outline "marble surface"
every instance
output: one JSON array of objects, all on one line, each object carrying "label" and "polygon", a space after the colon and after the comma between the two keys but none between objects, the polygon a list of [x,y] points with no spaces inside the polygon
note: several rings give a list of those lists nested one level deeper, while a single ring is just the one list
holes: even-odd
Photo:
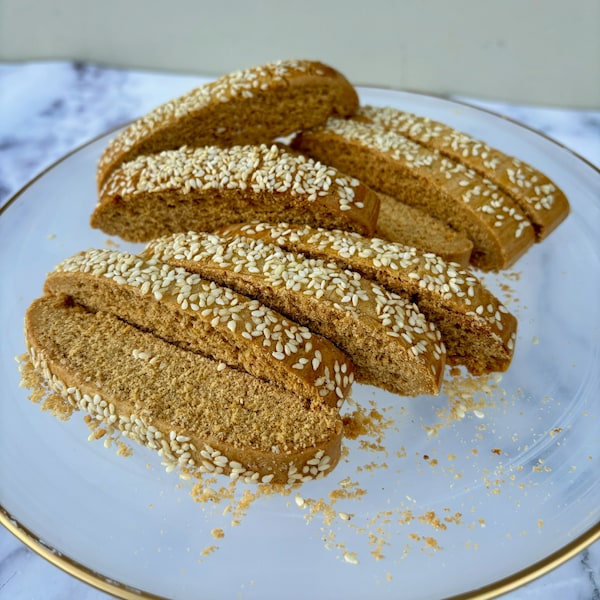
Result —
[{"label": "marble surface", "polygon": [[[161,102],[186,91],[205,79],[195,76],[110,69],[88,64],[65,62],[36,62],[19,64],[0,64],[0,206],[32,178],[62,156],[95,136],[149,110]],[[84,600],[97,600],[110,597],[62,572],[26,548],[6,530],[0,528],[0,600],[38,599],[42,600],[76,598]],[[600,167],[600,112],[552,109],[492,102],[468,98],[459,98],[514,119],[546,134],[595,165]],[[507,600],[524,600],[543,597],[547,600],[600,600],[600,541],[563,565],[525,586],[506,595]]]}]

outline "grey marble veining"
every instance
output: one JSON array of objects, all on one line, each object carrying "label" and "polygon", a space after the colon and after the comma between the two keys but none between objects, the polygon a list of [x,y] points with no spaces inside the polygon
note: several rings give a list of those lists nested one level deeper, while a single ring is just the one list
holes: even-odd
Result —
[{"label": "grey marble veining", "polygon": [[[158,104],[182,93],[205,80],[200,77],[101,68],[94,65],[65,62],[42,62],[19,64],[0,64],[0,206],[32,178],[63,156],[87,141],[146,112]],[[26,548],[3,528],[0,532],[0,600],[42,599],[46,600],[75,598],[85,600],[98,600],[109,596],[80,582],[56,568]],[[480,101],[470,98],[459,98],[510,117],[546,134],[596,165],[600,165],[600,112],[563,110]],[[600,600],[600,541],[555,570],[506,596],[510,600],[524,600],[542,598],[549,600]]]}]

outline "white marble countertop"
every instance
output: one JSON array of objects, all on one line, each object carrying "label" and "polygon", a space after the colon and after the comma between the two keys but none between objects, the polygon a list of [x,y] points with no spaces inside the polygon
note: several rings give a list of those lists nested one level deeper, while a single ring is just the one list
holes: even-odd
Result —
[{"label": "white marble countertop", "polygon": [[[36,62],[20,64],[0,64],[0,206],[32,178],[66,153],[99,134],[146,112],[158,104],[186,91],[204,79],[198,77],[148,72],[109,69],[93,65],[67,62]],[[64,573],[29,550],[7,531],[0,527],[0,600],[37,599],[42,600],[74,598],[81,600],[96,600],[109,597]],[[596,166],[600,166],[600,112],[565,110],[480,101],[470,98],[459,99],[488,108],[544,133],[572,150]],[[507,600],[523,600],[542,597],[546,600],[600,599],[600,541],[555,570],[506,596]]]}]

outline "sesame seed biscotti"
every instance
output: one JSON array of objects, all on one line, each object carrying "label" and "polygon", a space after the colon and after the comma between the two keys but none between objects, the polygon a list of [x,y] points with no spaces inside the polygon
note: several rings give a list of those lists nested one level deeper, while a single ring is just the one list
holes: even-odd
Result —
[{"label": "sesame seed biscotti", "polygon": [[131,124],[111,141],[99,161],[97,175],[98,189],[102,187],[110,172],[120,164],[136,157],[182,146],[225,145],[267,143],[278,137],[286,136],[298,130],[323,123],[331,115],[348,116],[358,108],[358,97],[354,88],[343,75],[329,66],[316,61],[290,59],[234,72],[192,90],[186,94],[163,104]]},{"label": "sesame seed biscotti", "polygon": [[379,196],[356,179],[342,174],[335,169],[275,144],[270,146],[262,144],[229,147],[207,146],[200,148],[183,147],[137,158],[118,167],[110,176],[101,191],[99,200],[91,218],[91,226],[133,242],[145,241],[172,233],[193,230],[209,230],[228,224],[256,219],[274,221],[285,220],[370,233],[375,229],[379,207]]},{"label": "sesame seed biscotti", "polygon": [[357,273],[339,268],[336,264],[284,251],[277,245],[238,236],[220,236],[215,234],[188,232],[154,240],[148,245],[145,254],[198,274],[258,300],[330,340],[349,355],[354,364],[356,381],[377,386],[395,393],[410,396],[439,393],[445,361],[445,351],[438,329],[426,320],[415,305],[405,298],[391,293]]},{"label": "sesame seed biscotti", "polygon": [[544,239],[568,216],[570,208],[568,200],[560,188],[543,173],[523,161],[508,155],[465,133],[431,119],[389,107],[361,106],[356,113],[357,117],[383,126],[427,147],[436,149],[442,154],[473,169],[494,183],[517,203],[532,222],[538,242]]},{"label": "sesame seed biscotti", "polygon": [[456,263],[450,263],[431,253],[423,253],[404,245],[337,230],[327,230],[283,223],[275,225],[263,223],[253,223],[225,228],[223,235],[238,235],[277,244],[286,250],[325,260],[333,260],[342,267],[355,270],[393,292],[409,295],[426,317],[439,328],[447,353],[447,364],[463,365],[474,375],[506,370],[512,360],[516,336],[517,320],[493,294],[485,288],[476,276]]},{"label": "sesame seed biscotti", "polygon": [[532,226],[522,209],[496,186],[473,170],[380,125],[351,118],[347,119],[330,118],[326,125],[298,133],[292,143],[294,148],[360,179],[371,188],[426,211],[467,235],[474,244],[471,263],[483,270],[494,271],[508,268],[531,247],[535,240]]},{"label": "sesame seed biscotti", "polygon": [[431,252],[449,261],[457,262],[462,265],[468,265],[473,251],[473,244],[464,233],[451,228],[443,222],[420,209],[401,202],[390,196],[380,193],[380,205],[375,236],[379,238],[393,242],[398,242],[426,252]]},{"label": "sesame seed biscotti", "polygon": [[177,347],[138,329],[105,312],[90,312],[60,296],[45,296],[33,302],[26,313],[25,330],[29,360],[21,366],[23,385],[33,389],[32,399],[51,396],[55,407],[62,401],[66,415],[74,409],[88,412],[112,433],[119,431],[127,437],[158,452],[169,468],[178,467],[212,473],[221,473],[250,482],[292,483],[322,477],[336,465],[340,455],[343,424],[336,409],[321,403],[317,410],[294,394],[232,368],[219,369],[219,362]]},{"label": "sesame seed biscotti", "polygon": [[353,365],[347,356],[330,342],[257,302],[180,268],[175,268],[154,259],[146,260],[133,254],[111,250],[89,250],[62,261],[47,277],[44,287],[45,294],[67,295],[89,310],[107,312],[184,349],[199,353],[219,361],[222,368],[229,367],[240,369],[316,403],[324,402],[339,409],[350,393],[353,377]]}]

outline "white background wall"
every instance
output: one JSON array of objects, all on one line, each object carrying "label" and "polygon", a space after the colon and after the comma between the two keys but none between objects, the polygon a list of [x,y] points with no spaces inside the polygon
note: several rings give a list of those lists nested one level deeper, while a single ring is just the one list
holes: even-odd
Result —
[{"label": "white background wall", "polygon": [[280,58],[295,57],[316,58],[334,65],[357,84],[376,84],[440,93],[457,93],[492,99],[600,109],[600,0],[295,0],[198,0],[0,0],[0,61],[47,58],[63,58],[95,61],[103,64],[198,73],[217,74]]}]

